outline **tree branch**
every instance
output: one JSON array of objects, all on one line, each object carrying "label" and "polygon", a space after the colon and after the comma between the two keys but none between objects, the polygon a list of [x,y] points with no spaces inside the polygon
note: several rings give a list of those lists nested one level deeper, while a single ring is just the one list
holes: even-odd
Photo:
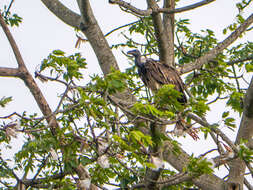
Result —
[{"label": "tree branch", "polygon": [[[0,15],[0,23],[8,39],[16,58],[19,68],[18,67],[19,74],[19,78],[21,78],[29,89],[33,95],[38,105],[44,116],[52,115],[51,114],[52,112],[48,104],[41,91],[37,85],[33,78],[27,69],[24,62],[20,52],[14,39],[10,31],[1,14]],[[56,119],[54,115],[51,116],[46,118],[48,123],[52,123],[52,127],[51,129],[53,134],[56,134],[55,129],[58,125]]]},{"label": "tree branch", "polygon": [[242,62],[253,60],[253,55],[250,55],[250,56],[243,58],[231,61],[227,62],[228,65],[231,65]]},{"label": "tree branch", "polygon": [[123,7],[138,15],[143,16],[150,16],[152,13],[152,9],[142,10],[137,8],[133,6],[129,3],[126,2],[122,0],[109,0],[109,3],[113,4],[117,4],[121,7]]},{"label": "tree branch", "polygon": [[[252,76],[251,82],[248,89],[244,99],[244,105],[243,114],[240,125],[238,133],[236,139],[235,144],[240,144],[240,141],[243,140],[252,141],[253,131],[253,78]],[[232,184],[240,184],[241,188],[243,186],[244,176],[240,174],[244,173],[246,167],[246,163],[242,160],[238,158],[238,159],[232,161],[230,165],[229,180]]]},{"label": "tree branch", "polygon": [[57,17],[61,20],[68,25],[70,25],[72,27],[79,28],[81,20],[81,16],[74,12],[69,9],[60,2],[61,1],[55,0],[41,0],[44,5]]},{"label": "tree branch", "polygon": [[109,0],[109,3],[116,4],[127,9],[136,14],[142,16],[149,16],[153,13],[162,13],[171,14],[178,13],[194,9],[207,4],[211,3],[212,2],[216,0],[204,0],[200,2],[194,4],[179,8],[174,9],[166,8],[159,8],[152,10],[153,9],[142,10],[137,8],[133,6],[129,3],[126,2],[122,0]]},{"label": "tree branch", "polygon": [[82,20],[80,28],[83,33],[85,34],[93,49],[96,55],[99,62],[101,68],[104,74],[105,75],[111,72],[111,68],[119,69],[115,58],[109,46],[109,45],[104,36],[94,16],[92,9],[88,0],[77,0],[82,16]]},{"label": "tree branch", "polygon": [[[189,157],[190,157],[184,150],[180,148],[180,153],[177,154],[173,153],[174,145],[170,142],[172,141],[166,141],[164,144],[163,151],[164,149],[163,156],[164,160],[171,164],[175,169],[181,172],[184,170],[182,169],[186,167],[188,162],[189,162]],[[204,175],[197,177],[199,178],[194,178],[192,179],[193,183],[202,189],[209,190],[224,190],[225,182],[221,179],[214,175],[208,175],[204,174]]]},{"label": "tree branch", "polygon": [[20,77],[20,73],[19,69],[15,68],[12,68],[0,67],[0,76],[7,77]]},{"label": "tree branch", "polygon": [[220,136],[233,150],[233,151],[237,153],[238,151],[236,147],[232,141],[219,129],[214,127],[212,127],[212,125],[207,122],[203,120],[197,116],[191,113],[187,113],[189,114],[187,116],[195,121],[201,125],[209,128],[214,132]]},{"label": "tree branch", "polygon": [[190,10],[194,9],[199,7],[210,3],[216,1],[214,0],[204,0],[202,1],[201,1],[197,3],[183,7],[174,9],[166,8],[161,8],[157,10],[159,12],[169,14],[184,12]]},{"label": "tree branch", "polygon": [[192,176],[187,175],[187,173],[186,172],[182,172],[175,175],[171,176],[170,176],[166,179],[160,181],[158,182],[163,184],[159,186],[161,187],[159,188],[169,187],[167,186],[175,185],[179,184],[183,182],[189,181],[194,177]]},{"label": "tree branch", "polygon": [[[174,14],[163,14],[163,24],[167,35],[168,43],[168,62],[171,66],[175,66],[175,61],[174,44],[174,23],[175,17],[174,19]],[[171,9],[169,10],[174,10],[175,8],[175,0],[164,0],[164,8]]]},{"label": "tree branch", "polygon": [[3,30],[7,37],[12,48],[18,64],[19,68],[21,68],[25,67],[25,65],[23,59],[16,43],[12,35],[11,34],[10,30],[9,30],[7,25],[4,20],[4,19],[1,14],[0,12],[0,24],[3,29]]},{"label": "tree branch", "polygon": [[[170,56],[168,41],[168,36],[163,25],[162,19],[160,14],[156,12],[154,12],[150,15],[152,15],[152,19],[155,32],[156,40],[158,41],[159,57],[160,61],[164,62],[165,64],[170,65],[170,60],[169,56]],[[155,0],[147,0],[147,3],[150,9],[154,10],[159,8],[158,5]]]},{"label": "tree branch", "polygon": [[55,174],[51,176],[49,176],[46,178],[29,179],[22,180],[22,183],[26,184],[25,185],[33,187],[34,186],[41,184],[43,184],[43,182],[48,180],[51,179],[60,179],[69,174],[70,173],[64,172],[63,173]]},{"label": "tree branch", "polygon": [[[112,68],[119,70],[119,68],[116,60],[110,48],[108,43],[105,38],[95,18],[90,5],[89,0],[77,0],[80,8],[80,11],[82,15],[82,21],[80,27],[81,31],[85,34],[93,49],[95,53],[99,63],[101,69],[104,75],[106,75],[110,73]],[[116,97],[121,99],[122,100],[127,100],[129,104],[132,104],[134,100],[135,102],[135,97],[131,95],[130,91],[128,88],[125,92],[115,95]]]},{"label": "tree branch", "polygon": [[180,68],[179,67],[179,72],[183,74],[191,71],[195,69],[199,69],[201,66],[214,58],[232,43],[246,30],[248,26],[250,26],[253,22],[253,14],[251,14],[241,25],[224,40],[221,42],[214,48],[199,58],[192,62]]},{"label": "tree branch", "polygon": [[14,2],[14,0],[11,0],[10,4],[9,5],[5,14],[6,17],[10,11],[11,8]]}]

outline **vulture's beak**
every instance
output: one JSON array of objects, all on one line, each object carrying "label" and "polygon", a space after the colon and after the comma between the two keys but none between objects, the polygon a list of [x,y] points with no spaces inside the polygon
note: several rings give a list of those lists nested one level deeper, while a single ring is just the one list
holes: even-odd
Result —
[{"label": "vulture's beak", "polygon": [[135,53],[133,52],[135,51],[131,50],[126,53],[129,55],[133,55]]}]

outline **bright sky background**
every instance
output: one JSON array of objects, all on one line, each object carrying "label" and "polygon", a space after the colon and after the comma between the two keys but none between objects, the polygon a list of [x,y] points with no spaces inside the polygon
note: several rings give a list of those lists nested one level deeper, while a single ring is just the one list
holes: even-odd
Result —
[{"label": "bright sky background", "polygon": [[[76,38],[74,30],[65,24],[57,18],[42,4],[40,0],[16,0],[11,10],[12,13],[16,13],[23,18],[23,23],[18,27],[11,28],[12,33],[20,49],[27,67],[32,74],[43,59],[47,57],[49,53],[56,49],[60,49],[69,54],[76,52],[81,52],[83,56],[87,59],[88,65],[88,70],[84,74],[86,79],[93,73],[101,73],[96,57],[91,48],[88,44],[82,45],[80,49],[75,49]],[[220,41],[226,37],[222,34],[223,29],[234,21],[238,10],[235,8],[236,0],[216,0],[216,1],[203,7],[186,12],[177,14],[175,18],[187,18],[191,19],[191,23],[190,27],[194,32],[198,32],[202,29],[208,28],[214,31]],[[0,80],[1,91],[0,89],[0,98],[4,96],[13,96],[14,101],[5,108],[0,108],[0,116],[7,115],[15,111],[21,114],[25,109],[28,113],[39,112],[37,105],[30,93],[21,80],[12,78],[2,78]],[[106,33],[117,27],[133,21],[138,20],[133,16],[121,11],[118,6],[109,4],[107,0],[91,0],[92,7],[103,32]],[[16,61],[9,44],[1,28],[0,31],[0,66],[9,67],[17,67]],[[58,104],[56,96],[63,91],[62,87],[51,82],[47,83],[42,83],[36,79],[52,109]],[[190,154],[193,147],[197,155],[208,149],[207,147],[211,147],[212,143],[201,144],[190,139],[180,138],[186,149]],[[224,105],[219,105],[209,115],[209,122],[216,122],[221,118],[220,111],[224,111]],[[127,58],[119,51],[114,51],[116,57],[119,62],[122,71],[129,66]],[[119,35],[119,31],[107,38],[110,44],[117,43],[122,39]],[[128,1],[142,9],[146,7],[145,0],[132,0]],[[63,3],[77,12],[77,6],[76,1],[64,0]],[[198,0],[182,0],[178,7],[184,6],[200,1]],[[253,41],[253,30],[251,30],[241,41]],[[253,10],[252,2],[250,7],[245,11],[245,16],[249,15]],[[0,0],[0,9],[4,5],[8,5],[9,0]]]}]

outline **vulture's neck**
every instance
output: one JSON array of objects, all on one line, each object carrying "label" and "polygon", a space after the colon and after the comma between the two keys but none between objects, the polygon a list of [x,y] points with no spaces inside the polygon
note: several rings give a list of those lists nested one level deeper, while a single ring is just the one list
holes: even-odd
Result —
[{"label": "vulture's neck", "polygon": [[135,57],[135,63],[138,67],[142,67],[145,63],[145,58],[144,58],[140,55],[139,55]]}]

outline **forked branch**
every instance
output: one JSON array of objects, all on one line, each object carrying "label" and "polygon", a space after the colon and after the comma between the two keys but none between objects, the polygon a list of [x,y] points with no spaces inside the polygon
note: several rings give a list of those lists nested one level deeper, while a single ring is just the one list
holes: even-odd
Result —
[{"label": "forked branch", "polygon": [[246,30],[253,22],[253,14],[251,14],[241,25],[224,40],[221,42],[214,48],[199,58],[192,62],[178,69],[181,74],[189,72],[195,69],[197,69],[201,68],[201,66],[213,59],[220,53],[237,39],[242,33],[246,31]]}]

